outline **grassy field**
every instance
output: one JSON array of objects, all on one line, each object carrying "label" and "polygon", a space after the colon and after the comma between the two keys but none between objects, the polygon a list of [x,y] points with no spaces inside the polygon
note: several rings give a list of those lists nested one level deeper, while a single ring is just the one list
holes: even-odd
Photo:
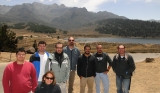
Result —
[{"label": "grassy field", "polygon": [[[45,37],[38,38],[36,37],[34,38],[30,38],[24,39],[19,41],[18,46],[19,47],[26,47],[24,48],[29,49],[33,44],[35,39],[38,43],[41,39],[42,40],[46,41],[47,45],[47,49],[46,50],[50,52],[53,52],[54,50],[54,44],[57,42],[62,42],[64,45],[65,47],[67,44],[67,40],[61,39],[58,40],[57,38]],[[124,44],[126,47],[126,51],[132,53],[160,53],[160,44],[140,44],[124,43]],[[95,42],[91,43],[88,44],[90,44],[92,49],[91,52],[96,52],[96,45],[98,44],[102,44],[103,46],[103,51],[109,53],[116,53],[117,51],[117,47],[119,44],[123,44],[121,43],[115,43],[99,42]],[[80,50],[82,54],[83,52],[83,48],[86,43],[82,43],[76,42],[75,46],[76,45]]]},{"label": "grassy field", "polygon": [[[32,47],[35,40],[38,42],[42,40],[46,41],[47,45],[47,51],[49,52],[53,52],[54,50],[54,45],[56,42],[60,42],[64,43],[64,47],[65,46],[67,45],[67,41],[66,38],[70,37],[68,36],[73,36],[74,38],[83,37],[114,37],[110,35],[100,34],[94,31],[87,31],[87,33],[86,34],[86,30],[82,31],[69,31],[68,34],[63,34],[62,32],[58,31],[56,32],[58,33],[50,34],[34,33],[35,32],[28,31],[24,29],[22,30],[18,30],[12,29],[10,30],[15,32],[17,36],[27,36],[24,39],[19,41],[18,46],[19,47],[25,47],[27,50]],[[126,51],[132,53],[160,53],[160,44],[138,44],[128,43],[124,43],[124,44],[126,47]],[[96,45],[98,44],[102,44],[104,52],[111,53],[116,53],[117,51],[117,46],[123,43],[115,43],[99,42],[92,42],[94,43],[90,43],[90,44],[92,48],[91,52],[96,52]],[[76,45],[80,50],[82,54],[83,52],[83,48],[86,43],[82,43],[76,42],[75,46]],[[57,39],[57,36],[61,37],[59,38],[61,39]],[[32,34],[32,38],[30,37]]]}]

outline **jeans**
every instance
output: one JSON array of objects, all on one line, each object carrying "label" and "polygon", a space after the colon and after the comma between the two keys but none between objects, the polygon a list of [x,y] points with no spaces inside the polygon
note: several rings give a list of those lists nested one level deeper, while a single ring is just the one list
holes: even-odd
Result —
[{"label": "jeans", "polygon": [[95,81],[96,87],[96,93],[101,93],[100,90],[100,80],[102,80],[103,87],[104,93],[109,93],[109,82],[108,75],[103,73],[96,73]]},{"label": "jeans", "polygon": [[123,78],[116,75],[116,83],[117,89],[117,93],[129,93],[129,89],[128,91],[130,84],[130,79],[123,79]]}]

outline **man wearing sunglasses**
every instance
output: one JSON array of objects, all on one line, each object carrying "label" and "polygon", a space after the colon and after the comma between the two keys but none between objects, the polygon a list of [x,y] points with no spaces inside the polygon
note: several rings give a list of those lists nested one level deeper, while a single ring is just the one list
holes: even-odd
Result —
[{"label": "man wearing sunglasses", "polygon": [[70,60],[70,73],[69,80],[68,93],[72,93],[73,91],[73,87],[75,76],[76,67],[78,59],[79,55],[80,57],[80,53],[79,49],[75,46],[75,39],[73,37],[69,37],[68,40],[68,45],[67,46],[63,48],[63,50],[68,56]]}]

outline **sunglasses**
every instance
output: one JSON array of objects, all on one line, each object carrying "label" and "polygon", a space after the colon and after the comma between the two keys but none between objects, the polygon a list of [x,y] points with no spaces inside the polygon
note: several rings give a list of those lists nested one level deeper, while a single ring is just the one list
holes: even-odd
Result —
[{"label": "sunglasses", "polygon": [[75,40],[69,40],[70,42]]},{"label": "sunglasses", "polygon": [[45,77],[45,78],[49,80],[49,79],[52,80],[55,78]]}]

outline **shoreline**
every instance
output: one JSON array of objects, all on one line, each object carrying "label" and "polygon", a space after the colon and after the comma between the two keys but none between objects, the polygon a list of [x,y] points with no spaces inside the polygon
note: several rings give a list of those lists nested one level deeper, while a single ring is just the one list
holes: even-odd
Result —
[{"label": "shoreline", "polygon": [[114,43],[118,43],[133,44],[160,44],[159,41],[160,39],[154,38],[137,38],[125,37],[121,38],[123,37],[102,37],[96,38],[90,37],[92,38],[88,37],[83,37],[85,38],[78,37],[80,38],[76,38],[76,41],[79,43],[92,43],[99,42]]}]

